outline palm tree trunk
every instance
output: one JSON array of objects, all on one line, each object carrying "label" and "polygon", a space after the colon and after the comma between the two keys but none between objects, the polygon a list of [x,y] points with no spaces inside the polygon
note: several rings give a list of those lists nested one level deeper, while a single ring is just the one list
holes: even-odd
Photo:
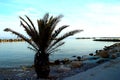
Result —
[{"label": "palm tree trunk", "polygon": [[36,74],[37,74],[37,79],[42,78],[48,78],[50,70],[49,61],[49,55],[47,54],[42,54],[44,53],[40,54],[39,52],[35,54],[34,62]]}]

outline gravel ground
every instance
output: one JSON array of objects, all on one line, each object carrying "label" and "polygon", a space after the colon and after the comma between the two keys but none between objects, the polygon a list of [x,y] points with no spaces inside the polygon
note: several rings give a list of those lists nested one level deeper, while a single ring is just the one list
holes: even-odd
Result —
[{"label": "gravel ground", "polygon": [[[25,68],[27,69],[19,68],[0,68],[0,80],[38,80],[36,78],[36,74],[33,68]],[[98,65],[99,64],[95,64],[90,63],[86,64],[82,64],[84,65],[79,68],[70,68],[72,69],[68,71],[58,72],[57,70],[59,67],[59,65],[53,66],[51,68],[50,76],[51,76],[55,77],[51,80],[57,80],[55,79],[60,80],[61,80],[65,78],[66,77],[72,76],[81,72],[85,71]],[[40,80],[42,80],[41,78]]]}]

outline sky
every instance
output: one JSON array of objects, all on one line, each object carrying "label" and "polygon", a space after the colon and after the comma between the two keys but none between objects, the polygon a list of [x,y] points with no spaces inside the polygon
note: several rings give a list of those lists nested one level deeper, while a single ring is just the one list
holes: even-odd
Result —
[{"label": "sky", "polygon": [[62,14],[65,17],[63,17],[58,25],[58,27],[62,25],[71,25],[62,33],[72,30],[79,29],[83,29],[84,31],[74,36],[79,37],[120,37],[120,0],[0,0],[0,38],[8,38],[16,37],[16,36],[10,33],[2,31],[6,28],[10,28],[19,32],[26,35],[24,30],[23,29],[20,25],[20,21],[19,16],[21,16],[24,18],[25,18],[24,14],[25,15],[29,16],[36,26],[37,28],[37,19],[41,19],[44,15],[45,13],[49,13],[52,16],[57,16]]}]

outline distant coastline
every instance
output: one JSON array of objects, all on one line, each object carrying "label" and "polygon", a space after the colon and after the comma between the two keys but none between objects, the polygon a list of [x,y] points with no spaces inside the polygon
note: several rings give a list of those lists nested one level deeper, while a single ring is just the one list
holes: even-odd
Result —
[{"label": "distant coastline", "polygon": [[[120,42],[120,37],[78,37],[74,39],[93,39],[93,41],[114,41],[118,42],[116,41]],[[0,39],[0,42],[24,42],[24,40],[19,38],[20,39]],[[29,40],[31,40],[30,38]]]},{"label": "distant coastline", "polygon": [[[0,42],[24,42],[24,40],[22,39],[0,39]],[[30,38],[30,40],[31,40],[31,39]]]}]

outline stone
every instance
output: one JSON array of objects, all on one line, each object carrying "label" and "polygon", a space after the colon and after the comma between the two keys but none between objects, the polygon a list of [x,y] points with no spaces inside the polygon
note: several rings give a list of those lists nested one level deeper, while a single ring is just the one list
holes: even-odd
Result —
[{"label": "stone", "polygon": [[78,68],[82,66],[82,61],[72,61],[70,64],[72,68]]},{"label": "stone", "polygon": [[67,64],[71,61],[67,58],[66,58],[60,61],[62,62],[60,63]]},{"label": "stone", "polygon": [[91,56],[93,56],[93,53],[88,54]]},{"label": "stone", "polygon": [[103,50],[99,52],[99,56],[103,58],[109,58],[109,56],[108,51]]},{"label": "stone", "polygon": [[79,56],[77,56],[77,60],[80,61],[81,59],[81,57]]},{"label": "stone", "polygon": [[58,60],[60,59],[56,60],[53,62],[57,65],[61,64],[60,63],[60,60]]}]

